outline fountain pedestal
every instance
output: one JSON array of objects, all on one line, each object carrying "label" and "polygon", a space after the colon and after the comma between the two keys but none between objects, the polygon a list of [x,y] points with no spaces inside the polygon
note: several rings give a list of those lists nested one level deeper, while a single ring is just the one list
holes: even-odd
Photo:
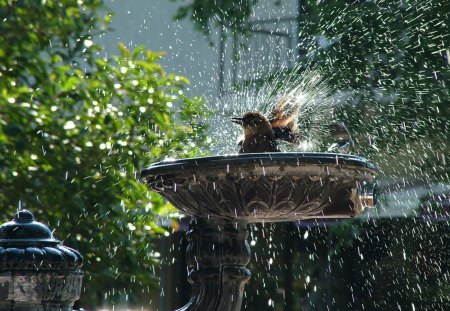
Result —
[{"label": "fountain pedestal", "polygon": [[371,207],[374,201],[374,185],[373,180],[376,168],[373,164],[362,158],[348,155],[325,153],[265,153],[261,154],[242,154],[231,156],[196,158],[156,163],[141,172],[141,177],[150,189],[161,194],[176,207],[187,214],[194,216],[187,238],[189,242],[187,249],[187,260],[189,280],[193,287],[193,295],[188,304],[179,310],[226,311],[240,311],[244,285],[250,277],[250,271],[245,267],[250,259],[250,250],[247,241],[247,224],[254,222],[269,222],[292,221],[315,218],[347,218],[357,216],[367,207]]},{"label": "fountain pedestal", "polygon": [[250,272],[246,267],[250,259],[250,249],[247,240],[248,232],[245,224],[233,223],[229,221],[210,221],[200,218],[193,218],[190,225],[190,229],[186,236],[188,241],[187,252],[188,279],[193,288],[193,295],[189,303],[177,311],[212,310],[225,311],[240,310],[244,286],[250,277]]}]

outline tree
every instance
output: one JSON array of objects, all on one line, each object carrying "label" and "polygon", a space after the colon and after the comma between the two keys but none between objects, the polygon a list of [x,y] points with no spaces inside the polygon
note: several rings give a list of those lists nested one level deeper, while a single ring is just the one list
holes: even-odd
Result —
[{"label": "tree", "polygon": [[53,1],[30,1],[0,0],[0,120],[0,205],[2,222],[11,219],[16,207],[29,208],[38,220],[49,224],[66,244],[79,250],[85,256],[83,306],[89,306],[104,300],[114,300],[138,290],[153,288],[156,284],[154,265],[158,263],[158,254],[153,248],[155,237],[165,232],[158,220],[164,212],[170,212],[172,208],[158,196],[147,191],[146,186],[138,181],[139,171],[147,164],[169,157],[182,157],[200,155],[206,146],[205,125],[200,121],[204,116],[201,99],[184,95],[183,88],[189,82],[186,78],[164,72],[157,60],[163,55],[138,47],[133,52],[120,45],[120,55],[110,58],[98,57],[101,47],[93,43],[93,36],[106,29],[111,16],[98,17],[104,3],[100,0],[85,0],[81,6],[77,0]]},{"label": "tree", "polygon": [[[221,27],[225,26],[240,30],[241,32],[245,31],[246,24],[252,12],[252,7],[258,3],[258,0],[242,0],[220,1],[196,0],[188,4],[181,6],[174,17],[176,19],[190,18],[194,23],[194,28],[198,31],[200,31],[209,36],[211,33],[211,24],[219,25]],[[180,0],[170,0],[175,2]]]},{"label": "tree", "polygon": [[[302,18],[300,37],[300,45],[306,50],[306,55],[302,61],[310,62],[330,77],[334,87],[349,94],[340,115],[351,127],[357,139],[357,153],[371,157],[378,157],[377,161],[383,170],[396,178],[405,177],[412,179],[422,179],[428,182],[435,180],[448,180],[445,174],[449,172],[448,145],[449,129],[448,125],[450,93],[450,69],[449,54],[450,38],[447,30],[450,13],[450,4],[434,0],[421,3],[411,0],[393,2],[377,1],[356,1],[351,4],[345,1],[335,1],[324,5],[310,1],[305,2]],[[392,165],[400,155],[405,165]],[[437,174],[429,174],[429,170],[435,170]],[[384,154],[384,159],[379,158],[380,153]]]}]

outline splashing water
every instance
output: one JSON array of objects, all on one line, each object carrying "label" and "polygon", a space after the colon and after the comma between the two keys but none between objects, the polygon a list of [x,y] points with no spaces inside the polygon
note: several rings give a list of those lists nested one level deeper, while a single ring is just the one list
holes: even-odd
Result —
[{"label": "splashing water", "polygon": [[299,144],[285,144],[280,148],[284,151],[321,151],[321,143],[329,134],[328,127],[334,116],[334,109],[339,105],[342,94],[330,87],[328,79],[319,71],[309,68],[301,72],[299,67],[286,74],[282,71],[276,72],[272,79],[266,80],[260,88],[256,88],[252,83],[246,85],[240,90],[225,95],[217,101],[208,100],[208,105],[213,113],[210,129],[210,135],[215,143],[212,149],[214,154],[222,154],[235,153],[237,149],[237,143],[241,134],[241,128],[229,122],[231,117],[242,116],[247,111],[259,111],[269,118],[277,102],[284,101],[284,111],[295,112],[301,138]]}]

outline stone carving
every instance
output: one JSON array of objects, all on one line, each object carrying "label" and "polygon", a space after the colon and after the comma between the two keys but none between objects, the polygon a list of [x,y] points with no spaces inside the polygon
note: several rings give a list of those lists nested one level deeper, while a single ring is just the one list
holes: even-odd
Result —
[{"label": "stone carving", "polygon": [[143,173],[143,178],[151,189],[159,193],[181,210],[190,215],[236,220],[247,222],[278,221],[288,221],[311,218],[333,218],[352,217],[361,213],[364,208],[364,203],[359,195],[364,183],[372,182],[374,167],[362,167],[355,162],[359,158],[341,155],[332,159],[332,163],[324,161],[318,163],[316,157],[308,158],[283,157],[284,154],[272,154],[273,162],[255,161],[244,161],[236,165],[235,161],[224,158],[222,164],[215,160],[215,167],[210,162],[206,169],[187,161],[176,167],[169,163],[167,172],[156,171],[150,175]]}]

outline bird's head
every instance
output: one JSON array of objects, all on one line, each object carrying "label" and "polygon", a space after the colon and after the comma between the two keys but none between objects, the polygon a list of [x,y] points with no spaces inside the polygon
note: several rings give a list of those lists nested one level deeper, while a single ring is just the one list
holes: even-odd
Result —
[{"label": "bird's head", "polygon": [[272,129],[268,119],[264,115],[259,112],[246,112],[243,117],[235,117],[231,118],[231,121],[240,125],[244,130],[244,132],[253,132],[263,134],[267,133],[272,131]]}]

